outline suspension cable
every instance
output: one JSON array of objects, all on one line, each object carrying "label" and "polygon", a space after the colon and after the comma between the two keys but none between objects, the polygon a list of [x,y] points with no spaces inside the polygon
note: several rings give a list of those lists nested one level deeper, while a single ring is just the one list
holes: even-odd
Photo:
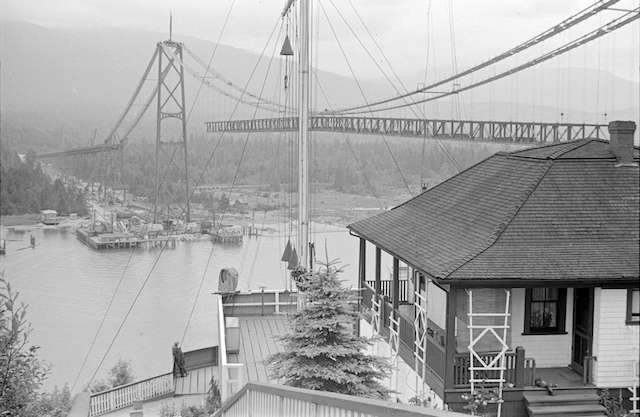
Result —
[{"label": "suspension cable", "polygon": [[131,312],[135,306],[141,294],[145,288],[163,253],[167,245],[167,241],[165,241],[161,248],[160,252],[159,252],[143,282],[121,322],[118,328],[100,361],[94,372],[89,380],[88,385],[92,383],[118,337],[126,322]]},{"label": "suspension cable", "polygon": [[[234,6],[237,0],[232,0],[226,15],[225,19],[221,28],[215,45],[205,70],[205,75],[202,76],[201,82],[197,90],[193,101],[189,111],[187,115],[187,122],[190,120],[192,113],[200,95],[205,80],[205,76],[211,67],[214,58],[219,46],[227,25]],[[186,49],[183,45],[183,48],[186,52]]]},{"label": "suspension cable", "polygon": [[[224,137],[227,132],[221,132],[219,140],[212,150],[199,176],[199,177],[191,191],[190,199],[192,198],[195,191],[203,179],[214,156]],[[249,85],[263,57],[278,27],[278,21],[276,21],[259,57],[254,66],[246,83],[243,91],[247,91]],[[236,101],[235,105],[228,120],[231,121],[239,107],[241,101]]]},{"label": "suspension cable", "polygon": [[[340,49],[354,80],[355,81],[362,96],[366,103],[367,99],[359,80],[356,75],[345,51],[330,20],[325,8],[323,4],[319,1],[320,8],[321,8],[333,35]],[[401,169],[398,162],[395,157],[385,136],[381,134],[381,138],[382,138],[387,150],[388,151],[395,166],[398,171],[403,182],[410,195],[412,195],[412,192],[409,186],[408,182]]]},{"label": "suspension cable", "polygon": [[[206,68],[204,63],[194,52],[189,49],[185,48],[185,50],[192,58],[195,62],[205,69],[205,74],[201,76],[194,69],[188,68],[194,77],[201,79],[204,84],[226,96],[234,99],[238,99],[237,96],[225,91],[220,87],[215,86],[213,83],[206,81],[206,74],[211,74],[210,78],[221,81],[224,86],[230,87],[240,93],[242,93],[244,89],[238,86],[221,73],[212,68]],[[282,105],[276,102],[263,97],[262,99],[249,91],[245,91],[244,95],[254,98],[257,103],[248,102],[244,103],[254,106],[258,103],[268,104],[278,109],[282,109]],[[281,111],[279,110],[269,110],[272,111]]]},{"label": "suspension cable", "polygon": [[[355,14],[382,56],[404,92],[408,91],[404,84],[398,75],[381,47],[351,1],[352,0],[348,0]],[[452,165],[453,165],[457,172],[461,172],[461,166],[442,141],[438,138],[434,138],[439,147]],[[417,110],[423,118],[427,118],[424,110],[416,106],[416,101],[412,100],[408,106],[416,118],[420,118]],[[330,0],[333,6],[346,24],[349,27],[365,50],[367,49],[362,43],[358,37],[353,31],[340,12],[332,0]],[[423,140],[423,152],[426,144],[426,134]],[[428,4],[428,18],[430,15],[431,3]],[[376,60],[367,52],[376,65],[378,65]],[[387,77],[387,79],[394,88],[398,92],[392,82]],[[425,85],[426,83],[426,66],[425,68]],[[378,67],[384,75],[382,70],[379,65]],[[421,176],[421,186],[423,181]],[[426,50],[429,51],[428,45]],[[404,98],[405,103],[408,101]]]},{"label": "suspension cable", "polygon": [[[194,312],[207,274],[210,263],[214,253],[214,246],[212,243],[211,247],[206,265],[201,278],[198,290],[194,299],[191,311],[188,318],[183,334],[181,344],[183,343],[185,338]],[[245,139],[239,161],[236,165],[234,176],[228,192],[229,196],[231,196],[239,175],[240,169],[245,156],[248,142],[251,132],[248,132]],[[278,42],[282,29],[282,25],[280,25],[280,31],[274,43],[274,47],[262,84],[259,95],[261,97],[264,91],[277,48]],[[255,119],[258,109],[259,108],[254,108],[253,119]],[[222,224],[225,213],[223,213],[220,221]],[[269,41],[270,43],[271,37],[270,35]]]},{"label": "suspension cable", "polygon": [[80,377],[84,369],[88,359],[94,347],[97,340],[98,336],[102,329],[118,292],[123,281],[127,270],[133,257],[134,253],[134,249],[131,249],[130,254],[125,265],[118,282],[116,286],[98,327],[91,342],[88,350],[83,360],[79,370],[76,376],[72,386],[71,392],[74,392],[75,388]]},{"label": "suspension cable", "polygon": [[604,10],[621,0],[599,0],[590,6],[573,15],[552,27],[522,43],[494,57],[466,70],[406,94],[393,97],[371,103],[336,110],[333,114],[340,114],[388,103],[394,101],[416,94],[424,92],[480,70],[510,57],[550,38],[570,28]]},{"label": "suspension cable", "polygon": [[143,74],[138,84],[125,109],[120,116],[116,123],[107,136],[104,143],[110,142],[114,136],[117,130],[120,126],[133,105],[134,102],[143,86],[155,60],[156,60],[158,52],[157,47],[153,53]]},{"label": "suspension cable", "polygon": [[[357,156],[357,155],[351,143],[350,139],[350,135],[344,132],[340,132],[344,139],[356,164],[357,168],[360,172],[367,188],[371,191],[372,195],[377,199],[380,206],[381,210],[385,208],[383,202],[366,173],[364,165]],[[320,91],[323,98],[329,109],[333,107],[319,79],[318,75],[315,70],[313,73],[317,85]]]},{"label": "suspension cable", "polygon": [[[452,91],[440,94],[436,96],[419,100],[414,103],[418,104],[436,100],[476,88],[521,71],[563,54],[571,50],[588,43],[598,38],[614,31],[640,18],[640,8],[636,8],[598,28],[582,36],[551,51],[525,63],[493,76]],[[360,114],[365,112],[372,113],[397,109],[405,107],[407,105],[395,105],[387,107],[342,113],[342,115]]]},{"label": "suspension cable", "polygon": [[[391,71],[402,88],[402,90],[400,90],[375,58],[349,23],[336,5],[333,0],[328,0],[344,23],[377,68],[389,84],[395,91],[398,95],[408,92],[404,85],[394,70],[390,65],[389,61],[370,31],[363,21],[355,8],[354,9],[361,23],[365,28],[370,37],[381,53],[386,62],[390,67]],[[412,99],[409,97],[402,98],[409,107],[417,118],[418,116],[415,110],[412,106],[414,104]],[[411,99],[411,103],[407,101]]]}]

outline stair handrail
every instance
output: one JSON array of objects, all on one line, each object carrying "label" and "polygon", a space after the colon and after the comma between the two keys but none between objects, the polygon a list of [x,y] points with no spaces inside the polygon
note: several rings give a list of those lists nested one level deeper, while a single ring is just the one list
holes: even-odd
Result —
[{"label": "stair handrail", "polygon": [[[163,374],[119,386],[91,394],[89,406],[90,408],[89,417],[93,417],[111,412],[115,410],[127,407],[131,405],[137,400],[142,401],[160,398],[168,395],[172,395],[175,391],[173,372]],[[149,389],[145,390],[145,386],[160,382],[159,389]],[[118,393],[122,393],[132,389],[136,386],[135,392],[130,395],[118,396]]]}]

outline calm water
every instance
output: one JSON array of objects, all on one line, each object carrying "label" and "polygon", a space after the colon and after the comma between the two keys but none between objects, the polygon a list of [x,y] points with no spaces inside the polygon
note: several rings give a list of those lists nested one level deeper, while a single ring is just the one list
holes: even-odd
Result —
[{"label": "calm water", "polygon": [[[28,317],[33,327],[32,342],[41,346],[40,356],[53,366],[47,387],[73,382],[118,281],[124,272],[124,280],[79,383],[84,383],[93,372],[158,254],[159,249],[136,249],[125,272],[125,266],[130,256],[129,250],[95,252],[77,241],[74,234],[56,231],[35,230],[37,249],[28,249],[29,233],[7,233],[7,255],[0,258],[0,268],[28,307]],[[208,241],[178,242],[177,248],[165,250],[103,366],[98,378],[120,358],[131,361],[137,378],[145,378],[171,370],[171,343],[181,339],[212,244]],[[240,273],[239,289],[285,288],[287,274],[280,258],[287,240],[275,233],[271,236],[247,239],[241,247],[215,245],[212,261],[185,341],[201,339],[205,334],[215,333],[216,319],[211,293],[217,289],[217,280],[220,268],[235,267]],[[324,259],[325,241],[331,258],[338,258],[347,265],[342,279],[355,283],[357,242],[345,229],[316,226],[315,238],[319,258]]]}]

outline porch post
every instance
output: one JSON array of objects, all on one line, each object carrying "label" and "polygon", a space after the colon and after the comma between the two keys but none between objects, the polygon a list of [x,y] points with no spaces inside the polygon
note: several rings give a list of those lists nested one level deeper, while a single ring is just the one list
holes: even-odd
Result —
[{"label": "porch post", "polygon": [[[451,285],[447,293],[446,312],[446,326],[445,363],[445,376],[444,380],[445,390],[454,388],[454,356],[456,352],[455,324],[456,304],[456,296],[457,288]],[[445,403],[446,401],[446,392],[445,394]]]},{"label": "porch post", "polygon": [[359,276],[360,288],[364,288],[366,281],[366,240],[363,238],[359,238]]},{"label": "porch post", "polygon": [[392,283],[393,287],[392,294],[393,299],[392,300],[392,304],[394,309],[398,310],[399,306],[399,262],[398,258],[394,257],[393,260],[393,272]]},{"label": "porch post", "polygon": [[[366,240],[363,238],[359,238],[359,282],[358,287],[360,291],[358,299],[358,311],[362,313],[362,294],[366,285]],[[360,335],[360,319],[356,317],[355,323],[356,335]]]},{"label": "porch post", "polygon": [[526,373],[525,364],[525,349],[521,346],[515,347],[515,387],[521,388],[525,386],[525,377]]},{"label": "porch post", "polygon": [[378,247],[376,247],[375,256],[375,290],[376,294],[380,294],[381,292],[381,249]]}]

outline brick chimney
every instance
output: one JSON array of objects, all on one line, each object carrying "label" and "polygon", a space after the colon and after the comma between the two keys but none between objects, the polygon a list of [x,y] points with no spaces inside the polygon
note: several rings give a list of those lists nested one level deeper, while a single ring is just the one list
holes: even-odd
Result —
[{"label": "brick chimney", "polygon": [[634,146],[633,142],[636,125],[634,121],[613,121],[609,123],[608,127],[610,139],[610,149],[616,158],[619,166],[636,165],[633,158]]}]

